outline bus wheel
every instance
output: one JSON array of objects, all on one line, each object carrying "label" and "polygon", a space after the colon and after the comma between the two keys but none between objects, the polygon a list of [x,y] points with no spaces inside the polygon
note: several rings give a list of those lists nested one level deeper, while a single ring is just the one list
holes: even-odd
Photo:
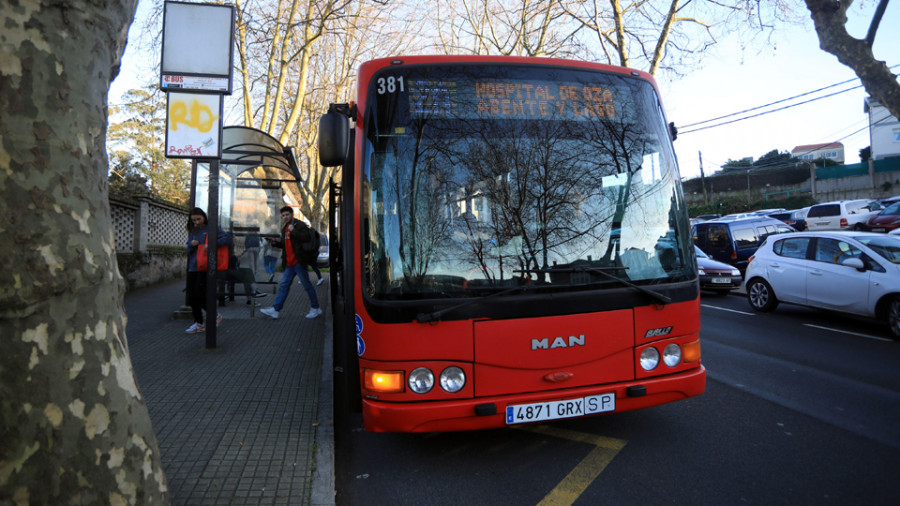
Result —
[{"label": "bus wheel", "polygon": [[890,330],[894,338],[900,338],[900,297],[895,296],[888,302],[887,318],[887,322],[890,328]]},{"label": "bus wheel", "polygon": [[778,303],[773,290],[767,282],[758,278],[753,278],[747,285],[747,295],[749,303],[754,310],[762,312],[769,312],[775,309]]}]

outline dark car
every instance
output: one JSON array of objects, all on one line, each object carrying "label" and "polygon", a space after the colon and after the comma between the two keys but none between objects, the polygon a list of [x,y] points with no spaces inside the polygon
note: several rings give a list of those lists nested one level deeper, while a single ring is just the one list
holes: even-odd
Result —
[{"label": "dark car", "polygon": [[715,260],[732,265],[743,272],[746,268],[749,259],[766,237],[780,233],[795,232],[793,228],[776,219],[768,217],[744,217],[728,221],[714,220],[696,224],[693,228],[693,238],[695,244]]},{"label": "dark car", "polygon": [[718,294],[722,295],[726,295],[732,290],[741,286],[742,282],[742,277],[740,271],[730,265],[714,260],[707,255],[699,248],[695,247],[699,274],[700,288],[713,291]]},{"label": "dark car", "polygon": [[868,219],[867,228],[873,232],[889,232],[899,227],[900,227],[900,202],[896,202],[891,204],[876,215]]},{"label": "dark car", "polygon": [[806,227],[806,214],[810,207],[806,208],[793,210],[773,213],[768,215],[769,217],[777,219],[792,227],[798,231],[803,231]]}]

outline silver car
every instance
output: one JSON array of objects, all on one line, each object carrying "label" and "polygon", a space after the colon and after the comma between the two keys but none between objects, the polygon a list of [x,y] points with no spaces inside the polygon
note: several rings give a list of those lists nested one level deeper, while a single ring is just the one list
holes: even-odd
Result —
[{"label": "silver car", "polygon": [[321,234],[320,239],[320,245],[317,257],[317,267],[329,267],[329,243],[328,236],[324,234]]},{"label": "silver car", "polygon": [[749,303],[753,309],[763,312],[773,311],[782,302],[876,318],[887,322],[894,337],[900,338],[900,237],[866,232],[799,232],[769,237],[750,260],[745,275],[745,287]]}]

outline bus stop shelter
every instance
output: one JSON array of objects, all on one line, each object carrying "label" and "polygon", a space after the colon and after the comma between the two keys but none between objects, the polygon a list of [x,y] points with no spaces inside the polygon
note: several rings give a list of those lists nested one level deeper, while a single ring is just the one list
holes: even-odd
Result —
[{"label": "bus stop shelter", "polygon": [[[275,138],[257,129],[239,126],[223,127],[221,160],[193,161],[191,183],[191,207],[198,207],[205,210],[209,218],[209,230],[223,229],[233,236],[235,250],[240,251],[247,236],[255,234],[263,240],[268,237],[280,238],[280,208],[293,203],[291,195],[296,195],[301,178],[292,147],[285,147]],[[240,286],[255,281],[252,268],[234,269],[231,264],[228,271],[217,272],[210,267],[206,293],[207,308],[215,308],[217,300],[224,302],[224,292],[218,293],[226,282]],[[206,325],[206,348],[216,347],[216,325]],[[210,234],[210,241],[214,242],[215,234]]]}]

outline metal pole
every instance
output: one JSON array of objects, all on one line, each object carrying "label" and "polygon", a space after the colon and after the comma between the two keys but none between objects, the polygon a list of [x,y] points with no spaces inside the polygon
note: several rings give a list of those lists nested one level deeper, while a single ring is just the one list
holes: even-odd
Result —
[{"label": "metal pole", "polygon": [[702,152],[698,151],[699,162],[699,166],[701,179],[701,184],[703,192],[704,202],[705,205],[709,206],[709,199],[705,183],[705,178],[702,159]]},{"label": "metal pole", "polygon": [[209,222],[207,234],[208,240],[207,282],[206,305],[207,310],[206,321],[206,348],[211,349],[216,348],[216,318],[218,310],[217,301],[217,249],[219,177],[219,159],[214,159],[209,162],[208,206],[207,213]]}]

